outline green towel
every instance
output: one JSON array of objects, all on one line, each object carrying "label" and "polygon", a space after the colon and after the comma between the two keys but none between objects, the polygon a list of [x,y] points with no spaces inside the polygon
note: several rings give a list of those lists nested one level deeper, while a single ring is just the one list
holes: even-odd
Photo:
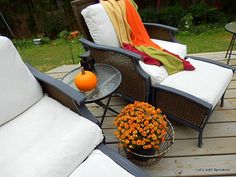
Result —
[{"label": "green towel", "polygon": [[168,54],[168,53],[161,50],[157,50],[156,48],[149,46],[151,47],[147,47],[140,45],[142,46],[134,46],[140,51],[141,51],[154,58],[156,58],[161,62],[162,62],[166,69],[168,73],[169,74],[173,74],[178,72],[183,71],[183,62],[172,55]]}]

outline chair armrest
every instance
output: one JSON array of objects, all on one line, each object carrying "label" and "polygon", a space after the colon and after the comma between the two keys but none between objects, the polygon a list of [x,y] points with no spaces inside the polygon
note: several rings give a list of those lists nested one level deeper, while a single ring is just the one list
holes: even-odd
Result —
[{"label": "chair armrest", "polygon": [[86,98],[85,95],[82,94],[78,92],[72,88],[62,82],[55,79],[45,74],[40,72],[27,63],[28,64],[26,64],[28,68],[37,80],[38,80],[42,87],[44,92],[48,94],[48,96],[49,96],[61,103],[75,112],[95,123],[99,125],[99,121],[90,113],[84,103]]},{"label": "chair armrest", "polygon": [[150,177],[150,176],[138,167],[122,156],[118,153],[114,151],[110,148],[103,144],[101,144],[97,146],[96,149],[98,149],[108,156],[110,158],[119,165],[133,175],[133,176],[138,177]]},{"label": "chair armrest", "polygon": [[48,86],[59,91],[76,101],[78,105],[83,104],[86,98],[85,96],[80,93],[76,91],[72,88],[63,83],[62,82],[55,79],[45,74],[40,72],[34,68],[29,64],[26,64],[29,69],[34,76],[42,85],[43,89],[47,89],[43,91],[48,91],[50,92],[46,92],[50,97],[50,94],[53,94],[53,90],[46,90],[48,89],[44,86]]},{"label": "chair armrest", "polygon": [[150,37],[150,38],[163,40],[173,42],[178,42],[175,37],[175,32],[179,31],[178,30],[178,28],[173,27],[161,24],[155,23],[143,23]]},{"label": "chair armrest", "polygon": [[226,68],[232,70],[233,74],[235,72],[235,68],[231,66],[220,62],[205,58],[198,57],[192,56],[187,56],[185,57],[186,59],[189,58],[196,60],[202,61],[213,64]]},{"label": "chair armrest", "polygon": [[[111,65],[115,67],[121,72],[122,76],[122,82],[118,90],[118,94],[122,95],[125,99],[126,97],[129,101],[140,100],[145,101],[149,101],[151,94],[151,80],[149,75],[140,67],[139,62],[142,58],[142,56],[124,49],[117,47],[112,47],[96,44],[93,42],[86,40],[88,39],[81,38],[80,41],[90,52],[90,57],[94,58],[96,63],[102,63]],[[133,86],[137,84],[138,82],[139,88]]]},{"label": "chair armrest", "polygon": [[[84,38],[81,38],[79,39],[82,44],[89,47],[100,50],[109,51],[116,52],[127,56],[133,59],[134,60],[141,60],[142,56],[138,54],[131,52],[127,50],[122,49],[122,48],[106,46],[97,44],[88,40]],[[85,55],[87,55],[86,53]]]}]

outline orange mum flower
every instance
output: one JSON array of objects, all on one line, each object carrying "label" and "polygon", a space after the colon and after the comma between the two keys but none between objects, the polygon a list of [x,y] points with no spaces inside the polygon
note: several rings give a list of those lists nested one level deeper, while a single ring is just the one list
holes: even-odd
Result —
[{"label": "orange mum flower", "polygon": [[165,136],[167,133],[167,129],[166,131],[167,125],[166,116],[162,114],[161,110],[154,107],[148,103],[135,101],[133,104],[128,104],[115,119],[114,124],[117,128],[114,134],[118,138],[121,143],[123,143],[123,147],[130,148],[137,148],[150,149],[152,148],[159,149],[161,142],[165,141]]}]

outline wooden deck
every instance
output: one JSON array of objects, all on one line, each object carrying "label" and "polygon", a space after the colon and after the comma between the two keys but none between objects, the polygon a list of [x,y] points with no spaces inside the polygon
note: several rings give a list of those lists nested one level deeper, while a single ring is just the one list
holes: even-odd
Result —
[{"label": "wooden deck", "polygon": [[[189,128],[179,125],[174,126],[175,134],[175,142],[170,150],[158,164],[147,168],[142,168],[153,177],[162,176],[162,177],[167,176],[236,176],[236,73],[225,95],[225,104],[222,109],[218,104],[209,121],[209,122],[205,128],[203,135],[203,147],[198,149],[197,142],[197,132]],[[117,141],[113,134],[114,130],[114,126],[112,124],[115,116],[112,112],[108,112],[103,124],[103,128],[107,141],[115,142],[108,145],[116,151],[118,150]],[[59,79],[69,71],[77,66],[73,65],[66,65],[47,72],[50,75],[58,79]],[[227,62],[224,58],[225,52],[218,52],[214,53],[195,54],[195,56],[199,56],[216,60],[225,63]],[[118,97],[113,97],[110,104],[114,110],[120,111],[127,102]],[[93,114],[100,120],[103,112],[103,109],[94,104],[89,104],[87,105]],[[230,65],[236,66],[236,60],[231,60]]]}]

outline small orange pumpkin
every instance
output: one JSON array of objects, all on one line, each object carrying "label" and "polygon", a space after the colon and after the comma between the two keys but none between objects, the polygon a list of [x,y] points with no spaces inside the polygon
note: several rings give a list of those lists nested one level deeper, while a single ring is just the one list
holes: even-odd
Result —
[{"label": "small orange pumpkin", "polygon": [[78,89],[85,92],[88,91],[89,91],[95,88],[97,84],[97,78],[95,74],[93,72],[89,71],[85,71],[83,67],[81,68],[81,72],[76,75],[74,81],[75,84]]}]

